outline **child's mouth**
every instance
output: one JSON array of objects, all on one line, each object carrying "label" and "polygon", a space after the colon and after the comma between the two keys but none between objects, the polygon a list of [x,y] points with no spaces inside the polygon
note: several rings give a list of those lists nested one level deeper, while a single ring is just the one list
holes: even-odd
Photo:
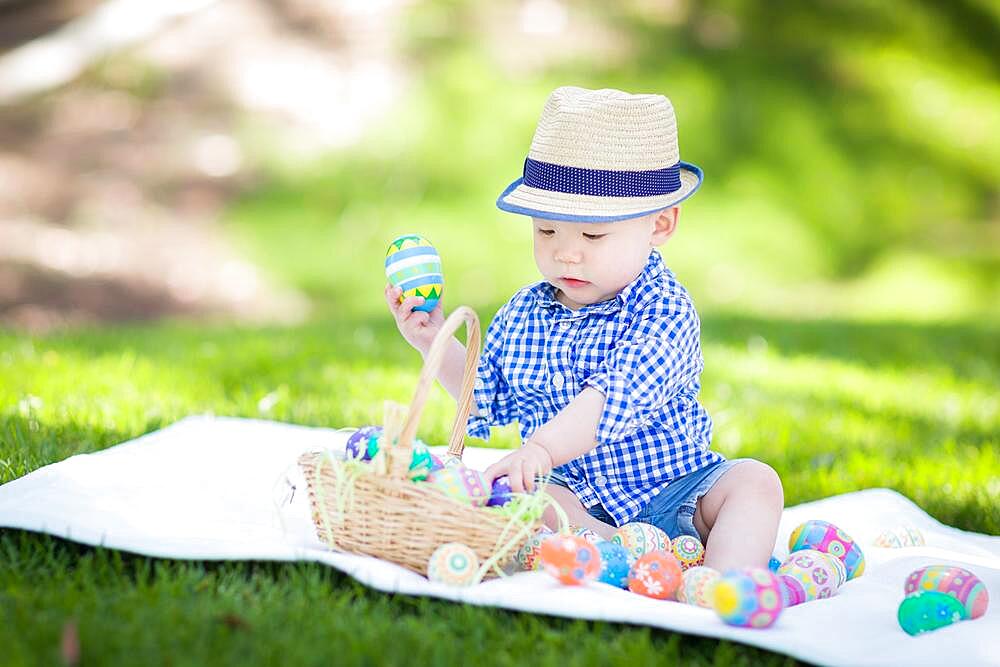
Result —
[{"label": "child's mouth", "polygon": [[589,284],[589,282],[587,281],[575,279],[576,278],[561,277],[560,280],[567,284],[570,287],[578,288]]}]

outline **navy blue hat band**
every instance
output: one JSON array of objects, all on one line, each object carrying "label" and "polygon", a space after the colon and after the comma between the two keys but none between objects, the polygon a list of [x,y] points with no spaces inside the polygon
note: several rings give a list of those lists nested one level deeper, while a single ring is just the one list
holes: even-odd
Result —
[{"label": "navy blue hat band", "polygon": [[524,185],[544,190],[581,195],[624,197],[646,197],[668,194],[681,189],[680,162],[664,169],[643,171],[625,171],[592,169],[566,166],[537,161],[527,158],[524,165],[523,180]]}]

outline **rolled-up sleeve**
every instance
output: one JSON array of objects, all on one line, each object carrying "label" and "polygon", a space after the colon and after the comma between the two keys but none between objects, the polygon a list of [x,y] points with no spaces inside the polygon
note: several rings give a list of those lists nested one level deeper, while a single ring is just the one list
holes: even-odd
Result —
[{"label": "rolled-up sleeve", "polygon": [[684,387],[696,383],[703,366],[698,340],[699,328],[697,317],[692,315],[681,320],[661,324],[653,320],[638,328],[637,335],[621,342],[609,352],[597,370],[583,381],[583,385],[593,387],[605,395],[605,401],[596,434],[596,441],[602,445],[618,442],[632,434],[666,406]]},{"label": "rolled-up sleeve", "polygon": [[473,396],[478,415],[470,415],[467,424],[467,432],[469,436],[489,440],[491,426],[500,426],[511,423],[515,419],[513,398],[511,390],[503,375],[501,363],[501,355],[505,331],[505,307],[500,309],[488,327],[478,366]]}]

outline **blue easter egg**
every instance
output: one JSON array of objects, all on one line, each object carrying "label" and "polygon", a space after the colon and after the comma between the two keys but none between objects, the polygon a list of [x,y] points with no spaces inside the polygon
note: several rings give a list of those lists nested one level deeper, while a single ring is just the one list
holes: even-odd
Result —
[{"label": "blue easter egg", "polygon": [[412,296],[421,296],[426,301],[414,309],[426,312],[432,311],[441,297],[443,289],[443,276],[441,259],[433,245],[424,237],[412,234],[398,237],[391,242],[386,253],[385,268],[387,278],[392,285],[401,289],[403,293],[400,300]]},{"label": "blue easter egg", "polygon": [[612,541],[603,541],[596,544],[601,560],[601,568],[597,579],[604,583],[620,588],[627,588],[630,569],[630,557],[628,551],[622,546]]}]

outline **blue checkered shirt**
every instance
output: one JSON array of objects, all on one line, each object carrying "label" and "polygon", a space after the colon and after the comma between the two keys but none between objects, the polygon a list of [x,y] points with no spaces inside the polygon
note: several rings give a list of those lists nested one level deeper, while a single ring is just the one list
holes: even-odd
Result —
[{"label": "blue checkered shirt", "polygon": [[487,329],[473,396],[480,415],[469,417],[468,435],[488,440],[491,428],[518,420],[523,440],[552,418],[586,387],[594,387],[606,397],[597,429],[595,449],[557,468],[578,498],[588,508],[600,503],[619,525],[629,522],[671,482],[724,458],[709,449],[713,421],[697,400],[703,363],[700,345],[700,323],[690,296],[665,266],[659,252],[653,250],[641,274],[613,299],[573,311],[556,300],[554,287],[544,281],[522,288],[499,311]]}]

